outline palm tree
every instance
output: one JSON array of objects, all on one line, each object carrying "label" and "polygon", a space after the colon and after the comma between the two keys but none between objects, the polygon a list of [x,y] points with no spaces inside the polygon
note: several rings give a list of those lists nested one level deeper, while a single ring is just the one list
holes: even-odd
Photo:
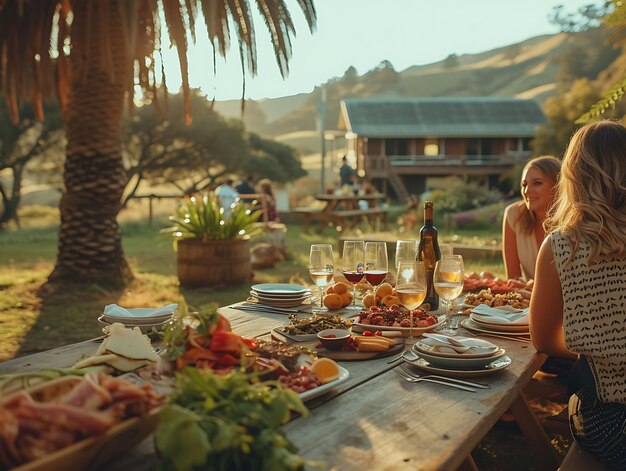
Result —
[{"label": "palm tree", "polygon": [[[64,174],[65,191],[60,202],[61,219],[56,266],[49,278],[49,286],[58,286],[58,282],[93,281],[114,285],[124,284],[132,275],[123,253],[117,216],[126,179],[122,158],[122,118],[125,102],[132,104],[136,84],[140,86],[146,99],[160,104],[158,82],[165,84],[164,70],[156,71],[155,53],[159,53],[161,26],[166,26],[170,41],[177,49],[182,78],[186,120],[190,121],[187,51],[189,37],[194,42],[196,18],[203,18],[213,48],[212,61],[219,54],[224,57],[229,47],[231,27],[235,29],[242,65],[254,75],[256,71],[256,49],[253,20],[248,0],[0,0],[0,91],[6,98],[11,117],[16,122],[20,103],[31,99],[39,117],[43,119],[42,99],[56,95],[62,108],[67,138],[67,147]],[[269,30],[277,61],[283,77],[287,74],[292,34],[295,29],[284,0],[255,0]],[[316,15],[313,0],[297,0],[311,31],[315,27]]]}]

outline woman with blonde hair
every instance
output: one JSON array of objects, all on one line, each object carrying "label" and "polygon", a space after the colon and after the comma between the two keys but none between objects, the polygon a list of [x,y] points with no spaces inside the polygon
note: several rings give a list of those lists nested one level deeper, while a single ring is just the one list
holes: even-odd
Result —
[{"label": "woman with blonde hair", "polygon": [[542,156],[529,161],[524,168],[520,185],[523,200],[509,205],[505,210],[503,221],[503,241],[502,248],[506,274],[509,279],[523,278],[527,280],[534,279],[535,265],[539,248],[545,237],[543,224],[554,197],[554,187],[558,179],[561,163],[558,159],[551,156]]},{"label": "woman with blonde hair", "polygon": [[563,161],[554,211],[546,221],[546,227],[552,231],[541,246],[537,262],[535,283],[530,306],[530,328],[532,340],[538,350],[554,356],[578,358],[571,372],[568,387],[570,393],[569,412],[572,434],[580,446],[611,467],[626,470],[626,129],[620,122],[602,121],[581,127],[572,137]]}]

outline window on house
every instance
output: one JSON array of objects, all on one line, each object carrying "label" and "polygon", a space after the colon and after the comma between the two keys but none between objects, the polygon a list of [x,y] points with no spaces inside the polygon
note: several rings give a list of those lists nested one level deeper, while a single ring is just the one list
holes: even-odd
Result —
[{"label": "window on house", "polygon": [[466,141],[465,155],[472,156],[474,156],[479,155],[480,145],[480,139],[468,138]]},{"label": "window on house", "polygon": [[531,144],[532,138],[523,138],[522,141],[522,150],[527,151],[531,151]]},{"label": "window on house", "polygon": [[481,155],[486,156],[494,155],[493,154],[493,140],[491,139],[481,139]]},{"label": "window on house", "polygon": [[408,139],[385,139],[385,153],[387,156],[400,155],[408,155],[409,147],[409,143]]},{"label": "window on house", "polygon": [[438,156],[439,154],[439,140],[436,138],[426,138],[425,142],[424,151],[424,155],[427,156]]}]

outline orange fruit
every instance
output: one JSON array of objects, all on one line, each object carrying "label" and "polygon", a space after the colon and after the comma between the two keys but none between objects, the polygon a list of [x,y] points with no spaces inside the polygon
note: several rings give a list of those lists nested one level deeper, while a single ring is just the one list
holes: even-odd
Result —
[{"label": "orange fruit", "polygon": [[314,361],[310,368],[310,371],[315,374],[322,383],[327,383],[335,380],[339,378],[340,371],[338,366],[336,362],[332,359],[323,357],[318,359]]},{"label": "orange fruit", "polygon": [[365,296],[362,301],[365,308],[369,308],[375,305],[376,303],[376,299],[375,294],[371,293]]},{"label": "orange fruit", "polygon": [[329,294],[333,294],[335,293],[334,286],[331,286],[327,288],[326,292],[327,296]]},{"label": "orange fruit", "polygon": [[393,288],[389,283],[381,283],[376,290],[376,297],[380,299],[382,299],[392,294]]},{"label": "orange fruit", "polygon": [[342,307],[348,306],[352,301],[352,294],[349,292],[347,291],[339,295],[341,296],[343,301],[343,305]]},{"label": "orange fruit", "polygon": [[328,309],[333,310],[341,309],[343,305],[343,301],[342,296],[338,294],[333,293],[326,296],[325,296],[324,300],[324,304]]},{"label": "orange fruit", "polygon": [[401,304],[399,298],[394,296],[388,295],[383,298],[381,302],[385,305],[385,306],[390,307],[395,304],[396,305],[400,306]]},{"label": "orange fruit", "polygon": [[334,285],[334,292],[341,295],[347,292],[349,287],[348,286],[347,284],[342,282],[339,282]]}]

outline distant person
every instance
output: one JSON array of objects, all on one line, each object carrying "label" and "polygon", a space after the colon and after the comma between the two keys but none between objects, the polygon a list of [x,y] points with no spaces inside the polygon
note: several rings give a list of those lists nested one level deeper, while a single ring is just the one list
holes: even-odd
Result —
[{"label": "distant person", "polygon": [[240,183],[240,184],[236,186],[236,191],[241,195],[255,194],[256,190],[254,186],[254,180],[253,176],[249,176],[244,180]]},{"label": "distant person", "polygon": [[266,215],[266,219],[269,223],[271,221],[280,222],[276,206],[275,196],[271,180],[267,179],[262,179],[258,184],[259,191],[264,201],[264,210]]},{"label": "distant person", "polygon": [[232,206],[237,202],[239,197],[239,193],[235,190],[234,185],[233,179],[229,178],[226,181],[215,189],[215,194],[220,204],[224,211],[224,216],[227,220],[232,211]]},{"label": "distant person", "polygon": [[506,274],[509,279],[523,278],[527,280],[534,279],[536,262],[539,248],[545,237],[543,224],[548,211],[554,200],[555,189],[561,166],[561,162],[553,156],[542,156],[529,161],[523,169],[521,184],[522,200],[509,205],[505,210],[503,224],[502,248]]},{"label": "distant person", "polygon": [[350,186],[351,184],[351,177],[355,175],[355,170],[348,164],[346,156],[342,156],[342,164],[339,170],[340,178],[341,182],[340,184],[342,188],[347,185]]}]

